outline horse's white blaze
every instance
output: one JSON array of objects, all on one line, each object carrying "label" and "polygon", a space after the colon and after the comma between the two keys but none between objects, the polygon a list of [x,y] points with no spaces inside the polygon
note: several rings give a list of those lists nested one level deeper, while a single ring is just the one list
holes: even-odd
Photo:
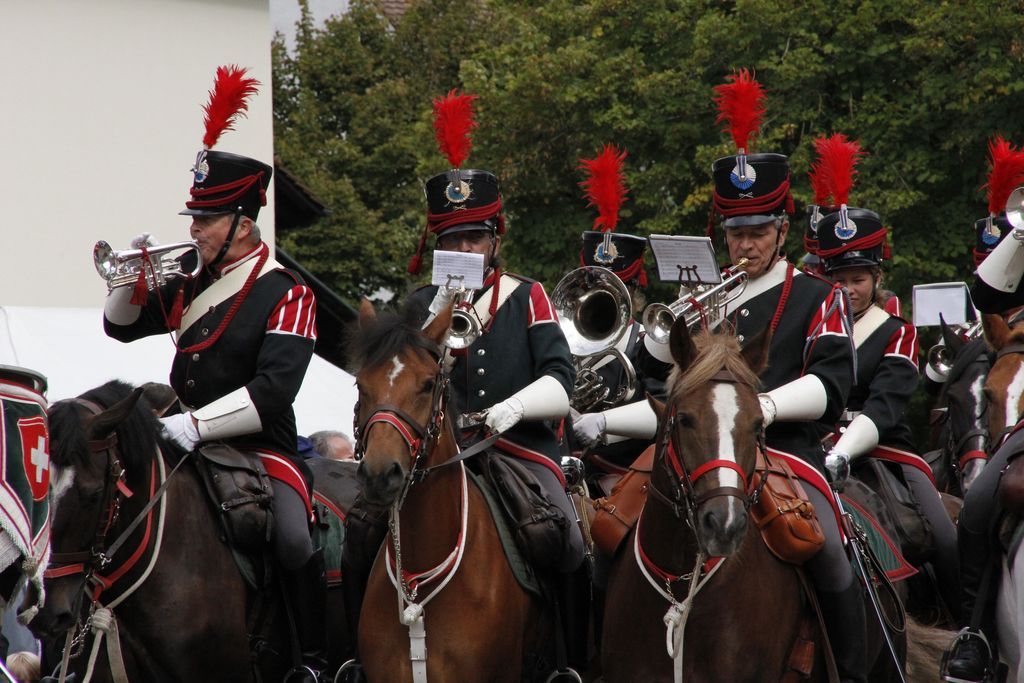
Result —
[{"label": "horse's white blaze", "polygon": [[393,387],[395,381],[400,374],[404,370],[404,365],[397,355],[392,358],[392,368],[388,375],[389,386]]},{"label": "horse's white blaze", "polygon": [[[712,407],[718,419],[718,453],[714,455],[716,459],[737,463],[733,431],[739,411],[738,395],[735,387],[730,383],[717,383],[712,392]],[[715,470],[720,486],[731,486],[743,489],[739,475],[736,471],[728,468],[720,468]],[[734,515],[738,514],[739,506],[734,498],[729,498],[728,513],[725,523],[727,527],[734,523]]]},{"label": "horse's white blaze", "polygon": [[64,468],[53,467],[50,485],[51,511],[51,518],[55,515],[62,498],[67,491],[70,490],[74,482],[74,469],[70,467]]},{"label": "horse's white blaze", "polygon": [[985,381],[987,378],[987,374],[982,374],[973,381],[970,386],[970,392],[975,402],[974,409],[975,415],[975,419],[979,419],[983,413],[984,403],[984,395],[983,393]]},{"label": "horse's white blaze", "polygon": [[1006,412],[1004,425],[1008,427],[1015,425],[1018,421],[1018,417],[1020,412],[1019,405],[1021,397],[1024,392],[1024,364],[1018,367],[1015,376],[1007,388],[1005,411]]}]

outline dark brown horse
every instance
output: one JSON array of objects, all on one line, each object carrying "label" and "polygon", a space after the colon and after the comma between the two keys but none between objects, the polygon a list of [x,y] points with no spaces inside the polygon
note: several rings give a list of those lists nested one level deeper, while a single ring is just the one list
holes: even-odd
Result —
[{"label": "dark brown horse", "polygon": [[[287,625],[274,587],[259,598],[248,588],[222,536],[222,529],[192,460],[166,438],[148,406],[138,401],[141,391],[114,381],[72,400],[57,402],[50,409],[52,463],[51,498],[53,503],[51,564],[46,573],[46,604],[30,626],[42,638],[56,641],[57,649],[68,643],[69,671],[95,681],[115,681],[112,669],[122,667],[131,681],[280,681],[291,665]],[[162,495],[156,496],[163,482],[169,481]],[[150,499],[159,501],[147,512]],[[128,530],[135,519],[141,520],[133,530]]]},{"label": "dark brown horse", "polygon": [[466,476],[462,463],[443,465],[458,452],[446,401],[446,378],[438,359],[450,325],[450,309],[437,316],[425,330],[399,317],[378,318],[371,305],[364,301],[360,314],[361,369],[357,372],[359,443],[363,456],[359,472],[364,494],[370,502],[391,506],[392,526],[372,569],[362,610],[359,629],[359,648],[369,681],[399,683],[413,681],[412,657],[418,657],[429,681],[473,681],[477,683],[519,683],[523,678],[523,654],[538,651],[545,638],[546,622],[542,605],[519,586],[505,558],[492,516],[480,491]]},{"label": "dark brown horse", "polygon": [[[692,340],[683,323],[673,327],[670,344],[677,367],[669,380],[667,405],[659,407],[659,435],[648,497],[636,529],[628,536],[615,560],[610,574],[604,623],[602,665],[608,683],[672,682],[680,665],[683,680],[694,683],[717,681],[771,683],[782,680],[805,613],[800,581],[793,567],[776,559],[767,549],[755,525],[747,523],[747,493],[762,429],[757,374],[764,365],[769,336],[754,340],[742,351],[731,335],[700,333]],[[892,680],[884,654],[868,679],[874,682]],[[815,654],[811,680],[826,680],[820,647]],[[693,585],[697,588],[687,615],[686,599]],[[703,565],[708,556],[725,557],[716,565]]]}]

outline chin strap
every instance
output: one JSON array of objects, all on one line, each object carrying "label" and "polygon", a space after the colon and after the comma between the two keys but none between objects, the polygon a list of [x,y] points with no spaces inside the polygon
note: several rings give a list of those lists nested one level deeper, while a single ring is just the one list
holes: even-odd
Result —
[{"label": "chin strap", "polygon": [[237,207],[230,229],[224,243],[221,248],[218,254],[207,267],[212,271],[218,265],[222,262],[230,248],[242,216],[242,207]]}]

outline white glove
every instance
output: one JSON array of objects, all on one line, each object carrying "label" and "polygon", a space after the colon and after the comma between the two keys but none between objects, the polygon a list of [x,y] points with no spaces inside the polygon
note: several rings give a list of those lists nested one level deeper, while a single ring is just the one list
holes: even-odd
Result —
[{"label": "white glove", "polygon": [[605,434],[606,424],[606,417],[601,413],[588,413],[582,415],[573,422],[573,430],[579,444],[587,449],[591,448],[599,442],[603,442]]},{"label": "white glove", "polygon": [[758,396],[762,412],[764,425],[766,428],[774,422],[777,414],[777,407],[772,397],[765,393],[760,393]]},{"label": "white glove", "polygon": [[829,476],[830,482],[840,489],[850,474],[850,455],[842,451],[833,448],[828,454],[825,459],[825,467]]},{"label": "white glove", "polygon": [[158,245],[158,243],[151,233],[144,232],[134,237],[133,237],[130,243],[131,248],[136,249],[140,249],[143,247],[150,248]]},{"label": "white glove", "polygon": [[172,439],[187,451],[192,451],[196,445],[200,440],[200,435],[191,413],[183,413],[165,417],[159,418],[168,437]]},{"label": "white glove", "polygon": [[456,295],[458,290],[440,285],[428,309],[432,315],[436,315],[449,306],[450,306]]},{"label": "white glove", "polygon": [[491,433],[501,433],[506,431],[514,426],[523,418],[524,412],[524,407],[521,400],[513,396],[493,406],[486,411],[485,422]]}]

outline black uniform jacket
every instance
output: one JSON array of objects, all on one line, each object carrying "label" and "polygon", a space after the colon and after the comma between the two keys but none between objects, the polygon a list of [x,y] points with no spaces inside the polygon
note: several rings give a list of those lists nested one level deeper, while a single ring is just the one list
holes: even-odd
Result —
[{"label": "black uniform jacket", "polygon": [[[312,292],[295,272],[283,269],[276,269],[259,276],[220,338],[206,350],[186,354],[179,351],[212,336],[234,301],[233,295],[214,306],[181,334],[170,374],[170,383],[182,403],[190,409],[200,408],[241,387],[246,387],[260,418],[262,428],[260,432],[233,437],[224,441],[240,449],[264,449],[283,455],[298,464],[296,424],[292,405],[302,382],[313,351],[316,336],[315,303]],[[212,276],[205,267],[196,281],[173,280],[156,292],[151,292],[138,320],[124,327],[104,320],[106,334],[123,342],[170,331],[165,317],[179,289],[184,288],[185,307],[214,282]],[[256,250],[224,268],[225,273],[269,250],[262,242]]]},{"label": "black uniform jacket", "polygon": [[916,328],[905,320],[886,314],[889,318],[857,345],[857,382],[851,392],[847,407],[849,411],[860,412],[871,419],[878,431],[880,444],[915,453],[916,447],[911,430],[905,419],[905,411],[911,396],[918,386],[919,376],[917,361],[919,349]]},{"label": "black uniform jacket", "polygon": [[1024,306],[1024,287],[1019,285],[1016,292],[1006,292],[993,288],[978,277],[971,289],[971,296],[974,304],[982,313],[1002,314],[1019,307]]},{"label": "black uniform jacket", "polygon": [[[844,408],[853,382],[853,350],[849,333],[848,306],[845,293],[829,281],[793,268],[790,288],[771,341],[768,364],[760,376],[763,392],[775,389],[808,374],[813,374],[823,383],[827,397],[826,409],[819,422],[832,427]],[[746,344],[757,334],[769,328],[779,306],[785,283],[788,263],[780,259],[769,272],[748,283],[743,295],[728,307],[728,318],[733,321],[741,344]],[[819,426],[812,422],[777,422],[767,428],[766,439],[768,447],[799,456],[819,469],[823,468],[824,452],[819,439]]]},{"label": "black uniform jacket", "polygon": [[[568,346],[543,285],[518,275],[511,275],[519,284],[508,299],[500,306],[476,341],[467,349],[454,353],[454,362],[451,371],[454,405],[458,415],[482,411],[506,399],[546,374],[558,380],[569,396],[572,392],[575,372]],[[552,423],[540,420],[524,420],[509,430],[496,444],[502,451],[529,459],[536,459],[539,455],[557,462],[559,454],[557,438]],[[411,293],[410,303],[423,306],[424,312],[436,294],[437,286],[426,286]],[[475,301],[490,297],[494,276],[493,271],[475,295]]]},{"label": "black uniform jacket", "polygon": [[[650,394],[660,401],[664,401],[666,393],[665,384],[673,366],[656,359],[647,351],[643,341],[644,333],[642,326],[634,321],[625,334],[628,338],[623,355],[632,363],[637,379],[637,386],[632,396],[625,399],[620,405],[646,399],[646,394]],[[625,469],[651,444],[652,440],[627,439],[613,443],[597,445],[588,452],[604,463]],[[615,359],[596,370],[610,390],[610,395],[614,395],[626,380],[625,371],[620,361]]]}]

